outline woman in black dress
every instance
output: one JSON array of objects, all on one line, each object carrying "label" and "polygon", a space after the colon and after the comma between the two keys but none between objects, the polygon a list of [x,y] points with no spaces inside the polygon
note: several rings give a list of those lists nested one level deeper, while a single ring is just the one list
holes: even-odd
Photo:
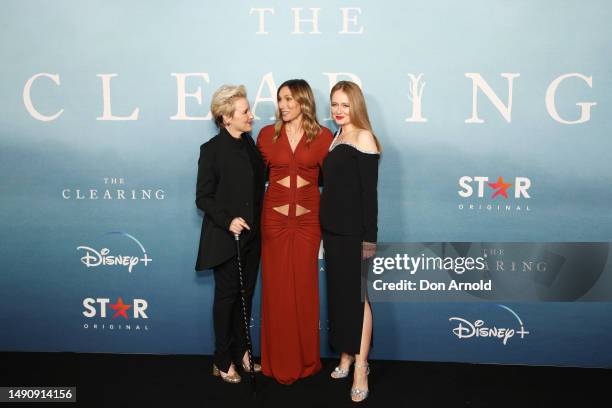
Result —
[{"label": "woman in black dress", "polygon": [[334,119],[339,128],[323,165],[323,177],[325,185],[321,198],[320,213],[327,277],[330,332],[330,343],[334,349],[341,352],[340,363],[330,375],[335,379],[348,377],[351,363],[355,363],[351,400],[361,402],[369,395],[367,377],[369,370],[367,359],[371,344],[372,328],[372,315],[366,292],[362,290],[362,261],[374,255],[376,249],[377,231],[377,182],[380,145],[372,131],[363,95],[360,89],[354,82],[340,81],[331,90],[331,110]]},{"label": "woman in black dress", "polygon": [[[264,188],[264,166],[263,161],[249,133],[252,129],[253,115],[250,110],[244,86],[224,85],[214,92],[210,109],[220,133],[201,146],[197,177],[196,204],[204,213],[196,270],[213,269],[215,282],[213,312],[213,320],[215,335],[215,346],[213,374],[230,383],[237,383],[242,380],[233,362],[237,360],[245,371],[250,370],[243,319],[236,246],[234,236],[240,236],[241,260],[244,279],[247,321],[250,321],[251,303],[257,277],[261,245],[259,225]],[[261,365],[254,364],[254,371],[261,371]]]}]

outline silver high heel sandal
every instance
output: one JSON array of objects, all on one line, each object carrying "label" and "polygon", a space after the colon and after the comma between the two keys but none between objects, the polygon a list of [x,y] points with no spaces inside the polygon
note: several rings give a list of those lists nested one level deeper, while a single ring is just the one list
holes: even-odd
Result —
[{"label": "silver high heel sandal", "polygon": [[[354,402],[362,402],[368,397],[369,393],[369,389],[363,390],[364,389],[354,388],[352,387],[350,392],[351,400]],[[369,365],[367,362],[363,364],[359,364],[355,363],[354,367],[357,368],[367,368],[366,375],[367,376],[369,375],[370,371]]]},{"label": "silver high heel sandal", "polygon": [[341,368],[340,366],[336,366],[329,376],[334,379],[341,379],[346,378],[349,374],[350,370],[350,366],[354,363],[355,359],[353,357],[347,368],[345,369]]}]

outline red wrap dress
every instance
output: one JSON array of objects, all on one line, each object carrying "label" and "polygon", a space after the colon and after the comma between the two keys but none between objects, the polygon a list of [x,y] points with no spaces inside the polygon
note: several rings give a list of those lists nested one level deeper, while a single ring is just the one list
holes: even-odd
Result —
[{"label": "red wrap dress", "polygon": [[262,244],[262,311],[261,348],[263,373],[274,378],[280,383],[289,384],[299,379],[313,374],[320,370],[318,269],[318,254],[321,237],[319,221],[319,205],[320,195],[318,186],[319,174],[333,137],[329,129],[323,128],[309,144],[304,134],[293,152],[283,126],[277,141],[273,142],[274,126],[270,125],[260,131],[257,142],[269,173],[269,183],[264,199],[261,222]]}]

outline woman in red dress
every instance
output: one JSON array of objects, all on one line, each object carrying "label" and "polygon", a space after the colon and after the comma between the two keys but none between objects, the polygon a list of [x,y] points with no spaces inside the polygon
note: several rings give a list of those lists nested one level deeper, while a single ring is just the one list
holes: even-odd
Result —
[{"label": "woman in red dress", "polygon": [[282,83],[277,92],[278,107],[276,124],[264,127],[256,140],[269,174],[269,184],[264,199],[261,224],[262,232],[262,315],[261,348],[263,373],[284,384],[289,384],[320,371],[318,269],[318,254],[321,237],[319,221],[319,172],[332,140],[330,129],[320,126],[317,120],[313,93],[307,82],[298,78]]}]

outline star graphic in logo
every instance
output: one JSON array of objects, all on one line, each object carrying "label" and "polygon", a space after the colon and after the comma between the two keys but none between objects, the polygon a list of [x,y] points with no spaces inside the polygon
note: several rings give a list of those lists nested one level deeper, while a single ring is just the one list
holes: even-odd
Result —
[{"label": "star graphic in logo", "polygon": [[110,305],[111,308],[117,312],[112,316],[113,320],[115,318],[119,315],[123,316],[125,319],[129,319],[126,313],[127,310],[132,307],[131,305],[127,305],[123,303],[122,297],[118,297],[117,303],[113,304]]},{"label": "star graphic in logo", "polygon": [[502,176],[499,176],[497,182],[495,183],[487,183],[490,187],[496,190],[492,196],[491,198],[495,198],[496,196],[501,195],[505,198],[508,198],[507,189],[513,184],[507,183],[505,183]]}]

